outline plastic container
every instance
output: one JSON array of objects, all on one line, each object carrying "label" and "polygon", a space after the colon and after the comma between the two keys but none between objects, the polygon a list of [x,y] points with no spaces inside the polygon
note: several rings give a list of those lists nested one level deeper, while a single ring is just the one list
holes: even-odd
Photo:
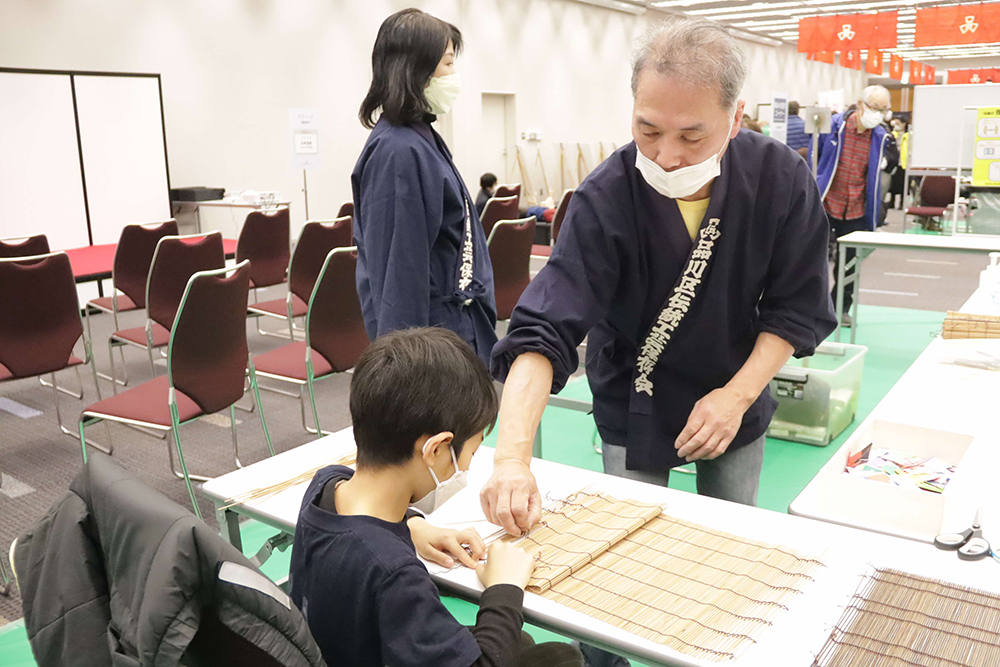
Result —
[{"label": "plastic container", "polygon": [[767,432],[767,436],[818,446],[826,446],[853,421],[857,413],[866,346],[826,342],[819,345],[814,356],[802,359],[791,359],[769,383],[771,395],[777,400],[778,406]]}]

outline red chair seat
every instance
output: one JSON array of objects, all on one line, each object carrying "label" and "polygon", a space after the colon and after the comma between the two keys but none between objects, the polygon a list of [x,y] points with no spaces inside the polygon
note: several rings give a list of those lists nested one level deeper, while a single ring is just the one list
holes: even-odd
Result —
[{"label": "red chair seat", "polygon": [[250,289],[264,288],[287,283],[287,276],[286,278],[278,282],[265,285],[256,285],[252,278],[250,281]]},{"label": "red chair seat", "polygon": [[551,253],[552,247],[548,245],[540,245],[536,244],[532,245],[531,254],[533,256],[539,256],[550,257]]},{"label": "red chair seat", "polygon": [[[111,338],[134,343],[142,347],[147,347],[147,340],[145,326],[116,331],[113,333]],[[153,323],[152,333],[154,347],[160,347],[169,344],[170,331],[157,323]]]},{"label": "red chair seat", "polygon": [[[0,364],[0,382],[20,378],[16,378],[12,372],[2,364]],[[61,370],[82,364],[85,362],[75,356],[71,355],[65,366],[55,370]],[[36,376],[28,376],[32,378]]]},{"label": "red chair seat", "polygon": [[944,215],[948,209],[941,207],[917,206],[915,207],[911,207],[906,210],[906,214],[910,215],[930,217],[935,217]]},{"label": "red chair seat", "polygon": [[[113,301],[114,297],[109,296],[107,297],[101,297],[90,300],[87,305],[109,313],[114,312]],[[127,312],[139,309],[134,301],[126,295],[122,294],[118,296],[118,312]]]},{"label": "red chair seat", "polygon": [[[256,371],[260,375],[270,375],[293,379],[303,382],[307,382],[307,374],[305,360],[305,349],[306,345],[304,341],[298,341],[254,357],[253,361]],[[312,358],[314,374],[314,378],[320,378],[332,372],[332,367],[323,356],[312,349]]]},{"label": "red chair seat", "polygon": [[[257,312],[270,315],[274,315],[283,318],[287,318],[286,298],[281,298],[262,302],[250,304],[247,309],[251,312]],[[306,316],[308,309],[308,304],[297,296],[293,294],[293,314],[295,317]]]},{"label": "red chair seat", "polygon": [[[171,427],[171,422],[168,402],[169,384],[167,376],[161,376],[121,393],[93,404],[85,410],[84,414],[109,419],[123,419],[167,427]],[[181,423],[199,416],[204,413],[195,402],[178,390],[176,392],[179,417]]]}]

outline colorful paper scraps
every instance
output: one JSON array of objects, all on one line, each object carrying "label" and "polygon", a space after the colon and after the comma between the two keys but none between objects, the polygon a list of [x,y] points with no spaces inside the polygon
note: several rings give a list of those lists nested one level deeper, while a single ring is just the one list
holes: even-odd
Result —
[{"label": "colorful paper scraps", "polygon": [[923,458],[907,452],[885,449],[874,449],[870,444],[863,449],[850,455],[844,472],[849,475],[873,481],[904,487],[916,488],[934,493],[942,493],[957,468],[936,457]]}]

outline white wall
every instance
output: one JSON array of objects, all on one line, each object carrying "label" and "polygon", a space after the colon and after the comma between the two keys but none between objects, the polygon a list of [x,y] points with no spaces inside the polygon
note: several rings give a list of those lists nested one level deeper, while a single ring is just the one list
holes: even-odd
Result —
[{"label": "white wall", "polygon": [[[0,5],[0,65],[11,67],[152,72],[162,73],[171,185],[223,186],[231,189],[278,190],[293,199],[293,220],[302,223],[301,172],[291,167],[288,107],[320,108],[322,167],[309,173],[311,217],[330,217],[350,194],[349,175],[367,135],[355,115],[370,81],[370,52],[378,26],[389,13],[415,5],[461,27],[468,46],[458,65],[464,86],[449,132],[458,165],[472,188],[483,168],[476,153],[482,92],[515,92],[518,131],[540,131],[552,189],[558,188],[555,142],[585,143],[591,168],[596,162],[596,141],[621,145],[630,140],[629,58],[637,36],[664,15],[653,12],[636,16],[567,0],[154,0],[139,3],[133,0],[4,0]],[[744,92],[751,114],[776,88],[807,105],[820,90],[845,88],[849,100],[864,86],[864,74],[808,60],[790,47],[775,48],[744,41],[751,73]],[[575,148],[570,163],[576,168]]]}]

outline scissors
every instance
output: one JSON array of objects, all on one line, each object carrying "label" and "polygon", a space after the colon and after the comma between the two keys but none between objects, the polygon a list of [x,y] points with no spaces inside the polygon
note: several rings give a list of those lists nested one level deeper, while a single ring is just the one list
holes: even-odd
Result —
[{"label": "scissors", "polygon": [[940,534],[934,539],[934,543],[937,548],[944,550],[957,550],[959,559],[971,561],[980,560],[990,556],[992,551],[990,543],[982,536],[981,521],[981,507],[976,514],[972,527],[960,533],[946,533]]}]

